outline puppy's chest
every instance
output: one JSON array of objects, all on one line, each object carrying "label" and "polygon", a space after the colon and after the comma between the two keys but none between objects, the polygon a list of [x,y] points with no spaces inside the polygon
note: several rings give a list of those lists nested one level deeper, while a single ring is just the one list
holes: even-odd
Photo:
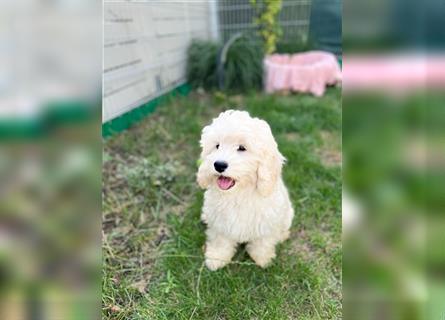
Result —
[{"label": "puppy's chest", "polygon": [[251,240],[272,233],[274,228],[273,223],[271,208],[263,205],[260,201],[249,201],[249,198],[241,197],[226,199],[221,198],[217,199],[213,199],[209,197],[211,199],[206,199],[204,205],[204,211],[209,227],[213,228],[226,235],[238,241],[243,242]]}]

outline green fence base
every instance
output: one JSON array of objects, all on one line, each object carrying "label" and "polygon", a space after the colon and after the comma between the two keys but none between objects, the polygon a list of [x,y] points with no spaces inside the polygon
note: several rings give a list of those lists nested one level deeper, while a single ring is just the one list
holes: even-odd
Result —
[{"label": "green fence base", "polygon": [[88,121],[99,115],[100,110],[99,103],[91,105],[91,103],[80,101],[55,101],[47,103],[43,109],[42,114],[31,118],[0,119],[0,141],[9,141],[26,140],[45,137],[53,132],[53,130],[68,124],[77,123]]},{"label": "green fence base", "polygon": [[188,84],[184,84],[177,87],[171,91],[127,112],[122,115],[107,122],[102,125],[102,134],[103,138],[106,138],[123,131],[127,129],[144,118],[155,110],[157,106],[163,103],[167,100],[178,95],[188,95],[191,90],[190,86]]}]

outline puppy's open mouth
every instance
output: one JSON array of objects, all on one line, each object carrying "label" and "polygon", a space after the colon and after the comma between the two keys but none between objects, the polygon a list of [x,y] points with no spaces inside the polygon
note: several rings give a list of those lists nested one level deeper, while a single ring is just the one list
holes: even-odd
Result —
[{"label": "puppy's open mouth", "polygon": [[229,177],[221,176],[219,176],[217,180],[217,184],[219,188],[223,190],[227,190],[231,188],[235,185],[235,180]]}]

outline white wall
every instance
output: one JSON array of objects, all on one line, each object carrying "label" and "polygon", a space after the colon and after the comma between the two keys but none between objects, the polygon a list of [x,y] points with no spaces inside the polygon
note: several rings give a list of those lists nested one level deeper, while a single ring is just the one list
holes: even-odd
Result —
[{"label": "white wall", "polygon": [[160,95],[185,82],[186,52],[192,38],[207,39],[211,37],[209,12],[210,8],[209,2],[205,0],[163,0],[131,1],[105,0],[104,5],[104,56],[103,89],[103,122],[110,120]]}]

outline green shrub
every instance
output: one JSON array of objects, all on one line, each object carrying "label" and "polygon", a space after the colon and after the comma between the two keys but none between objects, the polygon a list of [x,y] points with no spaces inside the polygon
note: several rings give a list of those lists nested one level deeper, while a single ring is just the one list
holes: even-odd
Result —
[{"label": "green shrub", "polygon": [[263,58],[264,56],[263,49],[260,43],[248,38],[244,37],[237,40],[230,48],[227,53],[227,57],[224,69],[224,77],[225,89],[231,91],[248,91],[254,89],[262,89],[263,63]]},{"label": "green shrub", "polygon": [[201,87],[207,89],[215,88],[217,85],[217,77],[216,73],[217,65],[217,56],[219,49],[219,45],[211,41],[197,40],[193,40],[187,52],[187,61],[186,74],[188,83],[194,88]]},{"label": "green shrub", "polygon": [[[247,37],[242,37],[232,44],[227,53],[226,62],[224,66],[224,89],[229,91],[240,92],[256,89],[261,89],[262,83],[263,65],[263,48],[259,42]],[[218,88],[217,61],[219,52],[223,46],[211,41],[194,40],[188,50],[187,69],[187,82],[194,88],[202,87],[207,90]]]}]

